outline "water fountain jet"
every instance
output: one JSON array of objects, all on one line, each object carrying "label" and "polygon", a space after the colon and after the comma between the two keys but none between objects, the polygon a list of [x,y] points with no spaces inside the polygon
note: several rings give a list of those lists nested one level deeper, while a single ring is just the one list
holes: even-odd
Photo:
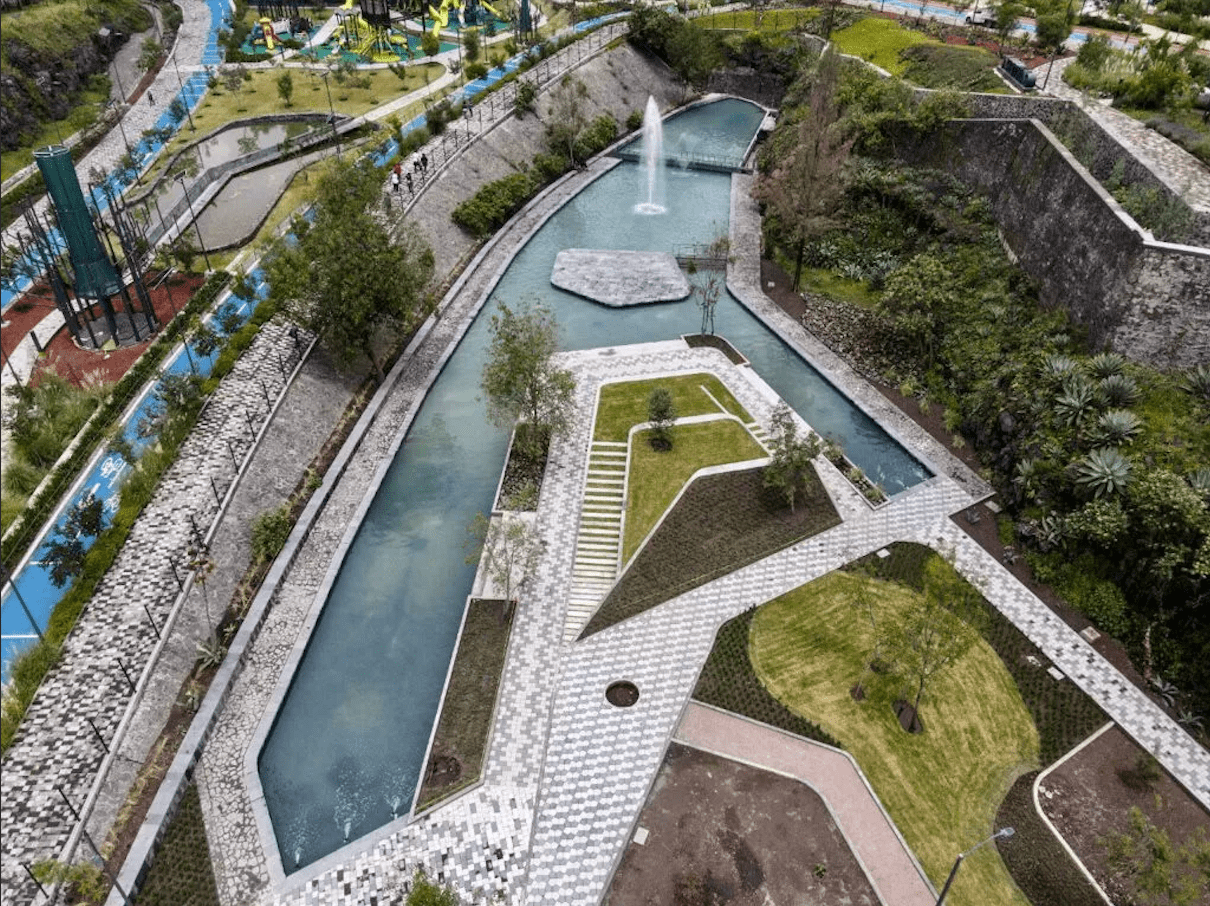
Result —
[{"label": "water fountain jet", "polygon": [[666,208],[661,202],[662,179],[664,166],[663,147],[663,125],[658,105],[653,96],[649,96],[645,110],[642,128],[643,182],[646,192],[646,200],[637,204],[634,209],[637,214],[654,215],[666,213]]}]

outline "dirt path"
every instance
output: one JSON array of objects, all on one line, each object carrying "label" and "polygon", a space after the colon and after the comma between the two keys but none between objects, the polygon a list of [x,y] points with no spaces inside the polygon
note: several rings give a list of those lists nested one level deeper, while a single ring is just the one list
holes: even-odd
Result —
[{"label": "dirt path", "polygon": [[799,779],[817,791],[830,807],[855,856],[865,868],[882,901],[889,906],[932,906],[936,897],[915,860],[853,761],[841,752],[695,702],[690,702],[674,736],[677,740],[691,746]]}]

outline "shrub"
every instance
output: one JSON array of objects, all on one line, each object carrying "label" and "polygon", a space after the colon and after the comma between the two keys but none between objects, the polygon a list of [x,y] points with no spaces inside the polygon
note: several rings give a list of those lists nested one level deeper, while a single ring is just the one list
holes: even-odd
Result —
[{"label": "shrub", "polygon": [[294,523],[290,503],[286,502],[278,508],[261,513],[254,520],[251,527],[252,560],[256,564],[267,562],[275,558],[285,545]]},{"label": "shrub", "polygon": [[459,204],[451,214],[454,222],[477,238],[486,238],[506,223],[511,216],[524,205],[532,193],[534,186],[530,176],[525,173],[516,173],[484,185],[469,199]]},{"label": "shrub", "polygon": [[465,66],[465,74],[468,81],[473,81],[486,77],[489,68],[482,62],[472,62]]}]

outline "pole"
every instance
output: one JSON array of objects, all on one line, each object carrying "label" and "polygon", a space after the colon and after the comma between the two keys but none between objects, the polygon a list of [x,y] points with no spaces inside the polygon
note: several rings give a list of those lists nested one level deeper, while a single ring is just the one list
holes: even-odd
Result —
[{"label": "pole", "polygon": [[957,856],[954,864],[936,902],[936,906],[942,906],[960,867],[965,858],[987,844],[999,838],[1007,838],[1012,836],[1015,832],[1012,826],[1002,828]]},{"label": "pole", "polygon": [[190,214],[190,218],[195,228],[200,248],[203,254],[206,265],[207,271],[213,270],[212,268],[196,216],[192,207],[192,201],[188,189],[184,184],[185,176],[183,172],[177,174],[177,179],[181,184]]},{"label": "pole", "polygon": [[113,72],[123,104],[127,101],[127,96],[121,81],[118,67],[113,64]]},{"label": "pole", "polygon": [[184,86],[177,61],[175,49],[172,58],[182,96],[182,102],[185,106],[191,131],[196,131],[195,125],[192,119],[190,104],[184,97]]}]

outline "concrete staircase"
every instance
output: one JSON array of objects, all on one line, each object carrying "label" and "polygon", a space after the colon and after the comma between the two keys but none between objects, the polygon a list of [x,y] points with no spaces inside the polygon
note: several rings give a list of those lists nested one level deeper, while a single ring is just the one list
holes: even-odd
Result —
[{"label": "concrete staircase", "polygon": [[564,638],[567,642],[574,641],[614,584],[621,565],[622,537],[629,450],[628,442],[593,441],[590,453],[580,517]]}]

